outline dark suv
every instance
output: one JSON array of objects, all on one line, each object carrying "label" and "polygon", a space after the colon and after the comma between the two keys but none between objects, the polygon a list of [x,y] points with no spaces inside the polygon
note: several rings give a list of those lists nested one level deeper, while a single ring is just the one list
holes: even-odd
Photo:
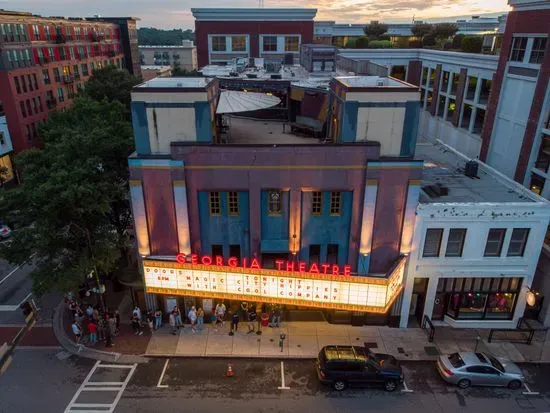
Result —
[{"label": "dark suv", "polygon": [[339,391],[343,390],[348,386],[375,384],[382,385],[386,391],[394,391],[403,380],[404,375],[397,359],[391,355],[374,353],[367,347],[351,346],[325,346],[320,352],[316,363],[318,377],[322,383],[328,384],[332,385],[335,390]]}]

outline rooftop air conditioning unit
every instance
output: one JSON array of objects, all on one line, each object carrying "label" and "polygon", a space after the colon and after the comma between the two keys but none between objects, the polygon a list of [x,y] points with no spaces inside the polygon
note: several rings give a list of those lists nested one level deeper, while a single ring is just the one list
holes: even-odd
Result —
[{"label": "rooftop air conditioning unit", "polygon": [[383,87],[384,85],[384,81],[382,79],[378,79],[376,83],[377,86],[379,87]]}]

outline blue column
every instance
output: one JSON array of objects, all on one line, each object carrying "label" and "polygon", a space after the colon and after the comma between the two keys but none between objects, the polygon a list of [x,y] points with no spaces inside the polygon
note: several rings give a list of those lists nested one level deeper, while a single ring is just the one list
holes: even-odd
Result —
[{"label": "blue column", "polygon": [[195,112],[195,117],[196,137],[197,141],[202,142],[212,142],[213,137],[212,128],[212,122],[210,110],[210,104],[207,102],[194,102]]},{"label": "blue column", "polygon": [[151,153],[149,135],[147,118],[146,113],[146,106],[145,102],[135,101],[131,103],[132,121],[136,151],[139,155],[149,154]]},{"label": "blue column", "polygon": [[365,275],[369,272],[372,241],[377,194],[378,186],[378,182],[375,180],[367,180],[364,197],[362,217],[361,236],[360,241],[357,272],[361,275]]},{"label": "blue column", "polygon": [[415,152],[418,130],[421,102],[419,101],[407,101],[406,103],[405,118],[404,120],[400,156],[413,156]]},{"label": "blue column", "polygon": [[179,251],[180,253],[189,254],[191,253],[190,231],[186,188],[185,181],[174,181],[173,184],[174,200],[175,204],[177,228]]},{"label": "blue column", "polygon": [[146,256],[150,255],[150,249],[148,229],[143,192],[142,182],[138,180],[131,180],[129,183],[133,217],[134,219],[135,233],[138,246],[138,252],[140,256]]}]

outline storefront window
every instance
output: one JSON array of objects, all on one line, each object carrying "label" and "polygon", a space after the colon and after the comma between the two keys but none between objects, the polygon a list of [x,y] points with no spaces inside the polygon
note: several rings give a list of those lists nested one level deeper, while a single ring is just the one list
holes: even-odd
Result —
[{"label": "storefront window", "polygon": [[446,308],[445,315],[455,319],[512,319],[518,294],[521,287],[521,278],[450,278],[448,279],[440,279],[436,295],[436,303],[434,303],[433,319],[443,319],[443,308]]}]

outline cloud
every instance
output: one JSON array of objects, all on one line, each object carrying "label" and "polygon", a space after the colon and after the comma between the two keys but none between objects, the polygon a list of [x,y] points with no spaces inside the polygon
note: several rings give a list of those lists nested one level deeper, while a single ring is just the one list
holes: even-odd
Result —
[{"label": "cloud", "polygon": [[[140,18],[139,26],[149,26],[163,28],[193,28],[194,22],[190,11],[191,7],[257,7],[257,0],[174,0],[88,0],[0,0],[0,8],[30,12],[47,16],[89,16],[97,14],[108,16],[134,16]],[[266,7],[305,7],[318,9],[317,19],[351,23],[361,23],[375,19],[387,21],[411,21],[413,14],[417,19],[438,18],[504,11],[508,9],[506,0],[436,0],[264,0]]]}]

